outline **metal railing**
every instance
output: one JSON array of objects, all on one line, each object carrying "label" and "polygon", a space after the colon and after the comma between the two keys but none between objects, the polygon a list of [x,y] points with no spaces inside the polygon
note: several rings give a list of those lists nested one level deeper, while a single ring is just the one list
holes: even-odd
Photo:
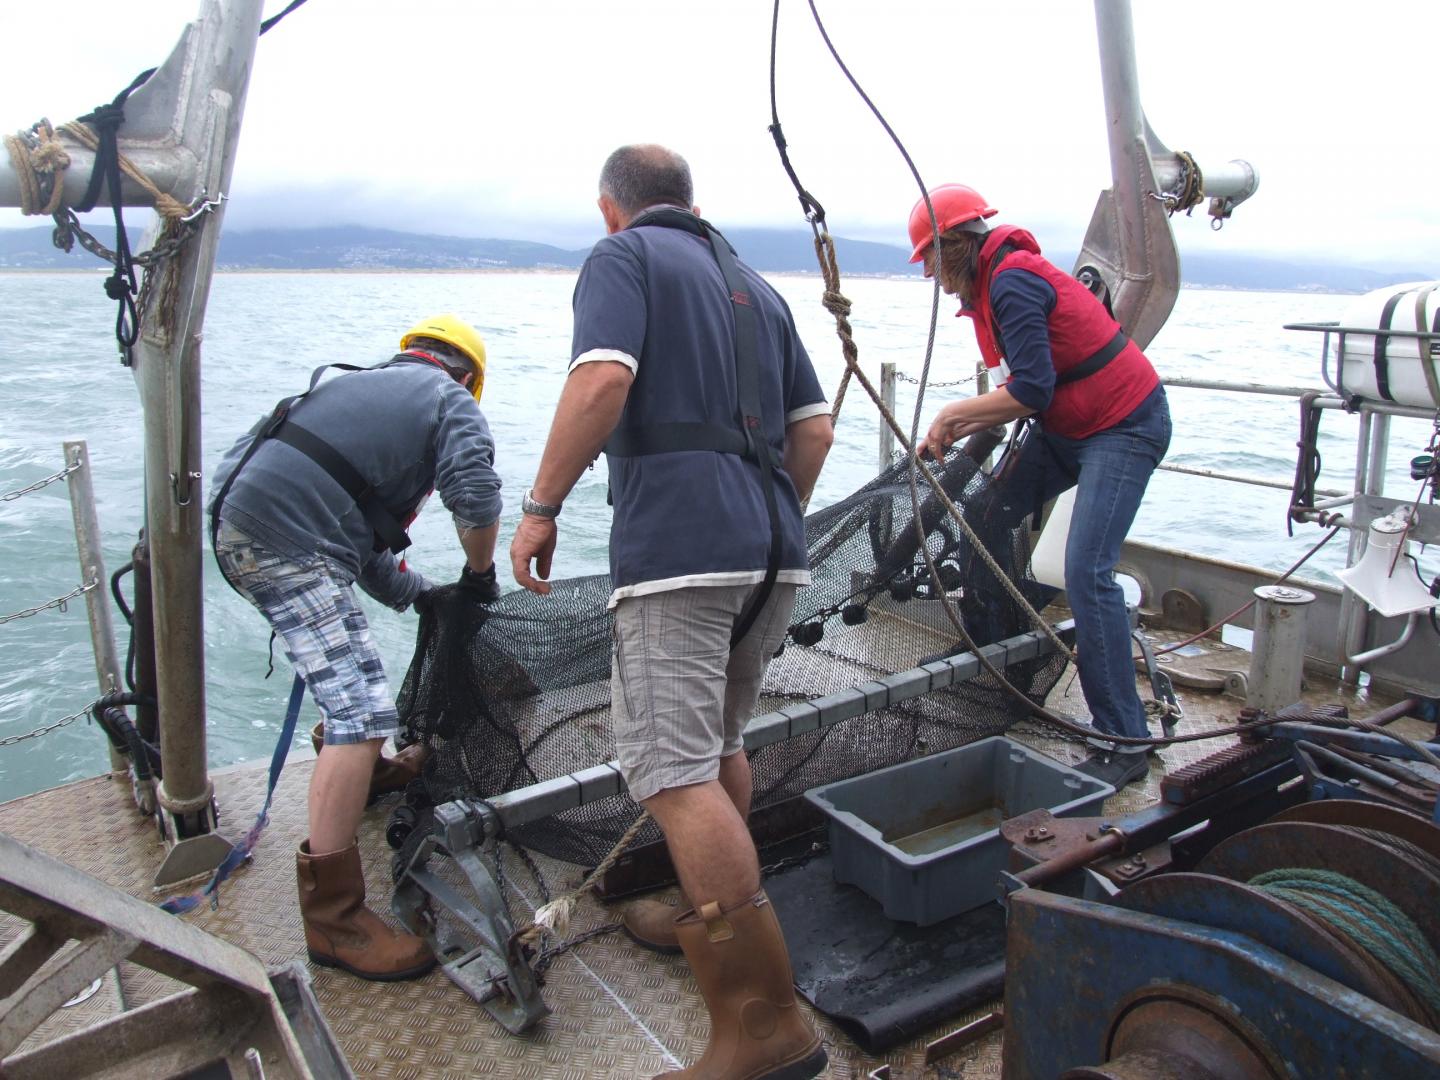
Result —
[{"label": "metal railing", "polygon": [[[0,502],[10,502],[63,480],[68,486],[81,572],[81,583],[60,596],[18,611],[0,616],[0,626],[51,610],[66,613],[71,600],[84,595],[101,697],[121,690],[121,675],[107,595],[101,585],[106,580],[87,447],[83,440],[64,442],[65,467],[35,482],[0,496]],[[99,702],[97,698],[78,711],[54,722],[40,726],[22,734],[0,738],[1,748],[42,736],[66,726],[87,715]],[[112,745],[108,754],[112,773],[121,774],[128,772],[128,762]]]}]

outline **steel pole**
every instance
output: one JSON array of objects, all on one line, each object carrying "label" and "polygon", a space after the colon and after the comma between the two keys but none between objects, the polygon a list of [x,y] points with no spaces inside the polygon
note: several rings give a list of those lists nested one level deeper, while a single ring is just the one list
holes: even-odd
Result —
[{"label": "steel pole", "polygon": [[[161,191],[170,194],[194,189],[197,170],[194,155],[182,147],[167,146],[158,148],[132,147],[127,145],[124,149],[125,156]],[[65,143],[70,162],[62,176],[65,206],[79,205],[85,193],[95,164],[95,153],[66,138]],[[0,156],[0,206],[20,208],[21,204],[20,182],[8,154]],[[155,197],[127,175],[122,174],[122,206],[153,207]],[[108,198],[100,205],[108,205]]]},{"label": "steel pole", "polygon": [[[141,313],[143,330],[134,352],[134,367],[144,410],[147,537],[150,545],[155,616],[155,652],[163,773],[158,793],[160,826],[170,849],[154,880],[160,888],[212,871],[232,850],[218,834],[206,756],[203,591],[203,487],[200,472],[200,372],[202,329],[223,217],[222,196],[228,191],[261,14],[261,0],[208,0],[177,51],[156,76],[156,96],[137,111],[173,115],[180,145],[192,148],[203,165],[196,176],[196,191],[176,194],[187,202],[201,197],[216,204],[177,255],[149,273],[162,275],[148,292],[150,302]],[[174,98],[163,97],[165,87],[174,87]]]},{"label": "steel pole", "polygon": [[[98,684],[101,696],[119,691],[124,687],[116,649],[107,589],[108,580],[103,559],[101,537],[95,505],[88,448],[84,439],[63,442],[65,463],[76,470],[67,479],[80,566],[82,583],[94,582],[94,586],[85,596]],[[112,779],[122,779],[129,775],[126,758],[110,744],[109,756]]]},{"label": "steel pole", "polygon": [[[1336,650],[1340,660],[1340,678],[1343,685],[1358,686],[1360,666],[1346,663],[1346,657],[1361,651],[1368,613],[1364,604],[1349,589],[1342,593]],[[1375,414],[1366,409],[1361,409],[1356,451],[1353,491],[1355,501],[1369,492],[1369,473]],[[1362,554],[1369,522],[1354,522],[1350,534],[1346,566],[1354,566]]]},{"label": "steel pole", "polygon": [[[1126,268],[1145,268],[1148,263],[1143,224],[1146,209],[1142,177],[1151,173],[1149,154],[1145,151],[1144,116],[1140,101],[1130,0],[1095,0],[1095,8],[1113,192],[1118,213],[1115,222],[1119,250]],[[1143,166],[1137,169],[1137,152],[1143,159]]]},{"label": "steel pole", "polygon": [[[884,362],[881,366],[880,389],[882,402],[892,417],[895,413],[896,391],[896,364],[892,362]],[[879,426],[879,472],[883,473],[894,463],[894,434],[887,423],[881,422]]]}]

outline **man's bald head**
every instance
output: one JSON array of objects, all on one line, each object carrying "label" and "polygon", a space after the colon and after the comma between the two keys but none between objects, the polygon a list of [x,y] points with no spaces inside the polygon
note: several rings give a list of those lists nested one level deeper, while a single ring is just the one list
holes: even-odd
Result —
[{"label": "man's bald head", "polygon": [[599,185],[600,194],[609,198],[626,217],[632,217],[648,207],[659,205],[669,205],[691,210],[693,202],[693,187],[689,166],[683,157],[665,147],[653,144],[635,144],[621,147],[611,154],[602,168]]}]

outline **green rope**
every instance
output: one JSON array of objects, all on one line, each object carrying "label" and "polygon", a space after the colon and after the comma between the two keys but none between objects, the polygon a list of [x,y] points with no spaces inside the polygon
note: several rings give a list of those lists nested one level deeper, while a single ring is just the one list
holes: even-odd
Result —
[{"label": "green rope", "polygon": [[1360,945],[1392,971],[1436,1013],[1440,1016],[1440,957],[1413,920],[1382,894],[1340,873],[1318,869],[1290,868],[1267,871],[1250,880],[1249,884],[1279,898],[1312,915]]}]

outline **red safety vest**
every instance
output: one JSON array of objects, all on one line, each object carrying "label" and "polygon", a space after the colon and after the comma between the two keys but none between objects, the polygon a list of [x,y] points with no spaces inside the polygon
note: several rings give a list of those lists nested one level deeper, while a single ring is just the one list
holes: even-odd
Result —
[{"label": "red safety vest", "polygon": [[[958,314],[972,318],[980,350],[987,367],[997,368],[1004,354],[995,326],[988,289],[993,276],[991,264],[998,249],[1007,243],[1015,249],[1004,255],[993,271],[1019,268],[1035,274],[1051,285],[1057,299],[1048,319],[1051,358],[1058,378],[1103,350],[1121,329],[1099,301],[1083,284],[1042,257],[1037,243],[1029,232],[1014,226],[1001,226],[990,233],[980,252],[977,269],[978,294],[974,306],[965,308]],[[1050,404],[1039,415],[1047,431],[1069,438],[1083,438],[1110,427],[1127,417],[1159,384],[1159,376],[1136,343],[1130,342],[1099,370],[1070,382],[1056,385]]]}]

